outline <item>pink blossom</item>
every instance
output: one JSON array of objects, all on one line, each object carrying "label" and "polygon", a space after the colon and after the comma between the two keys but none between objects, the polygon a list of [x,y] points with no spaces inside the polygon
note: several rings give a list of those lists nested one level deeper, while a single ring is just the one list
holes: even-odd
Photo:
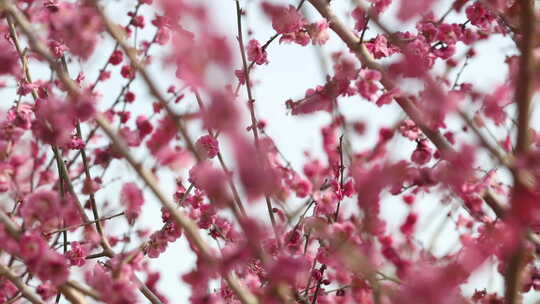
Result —
[{"label": "pink blossom", "polygon": [[136,122],[137,129],[139,133],[139,138],[144,139],[147,135],[151,134],[153,130],[153,126],[152,125],[144,115],[141,115],[137,117]]},{"label": "pink blossom", "polygon": [[157,156],[164,148],[168,146],[169,142],[175,137],[176,132],[176,128],[174,123],[171,118],[165,117],[160,121],[160,125],[158,127],[154,132],[149,140],[148,139],[147,146],[152,154]]},{"label": "pink blossom", "polygon": [[0,40],[0,75],[4,75],[9,74],[16,76],[20,75],[20,70],[18,61],[17,56],[18,56],[13,46],[3,37]]},{"label": "pink blossom", "polygon": [[291,5],[287,7],[284,6],[274,5],[267,2],[262,2],[262,8],[266,15],[270,17],[272,21],[272,26],[277,33],[281,34],[285,34],[299,31],[305,22],[301,14]]},{"label": "pink blossom", "polygon": [[360,7],[356,7],[351,13],[352,18],[355,20],[355,25],[354,27],[357,32],[361,32],[365,29],[367,20],[367,16],[363,9]]},{"label": "pink blossom", "polygon": [[381,80],[381,76],[380,71],[367,69],[362,69],[359,76],[360,80],[356,83],[358,90],[362,97],[366,98],[368,100],[372,100],[375,94],[379,91],[380,87],[376,84]]},{"label": "pink blossom", "polygon": [[67,2],[62,2],[58,7],[58,11],[49,19],[51,23],[51,39],[61,41],[69,48],[70,52],[80,57],[85,60],[89,59],[96,47],[98,40],[98,34],[104,29],[100,18],[96,11],[91,6],[83,4],[79,5]]},{"label": "pink blossom", "polygon": [[328,41],[329,37],[329,24],[326,20],[322,20],[314,23],[312,23],[306,26],[308,32],[314,45],[322,45],[326,43]]},{"label": "pink blossom", "polygon": [[390,104],[395,98],[400,96],[400,91],[398,88],[394,88],[380,95],[376,102],[376,105],[380,107],[387,104]]},{"label": "pink blossom", "polygon": [[217,139],[210,135],[204,135],[197,140],[196,145],[197,149],[202,153],[208,158],[210,159],[215,157],[219,152],[219,144],[217,140]]},{"label": "pink blossom", "polygon": [[53,54],[56,58],[61,58],[68,49],[68,47],[62,43],[58,41],[54,40],[49,40],[48,44],[49,48]]},{"label": "pink blossom", "polygon": [[465,11],[466,11],[467,17],[473,25],[477,26],[483,29],[488,29],[495,18],[485,6],[480,2],[476,1],[471,5],[467,7]]},{"label": "pink blossom", "polygon": [[75,113],[69,109],[71,109],[67,102],[54,98],[46,100],[39,100],[36,105],[36,111],[35,109],[36,119],[32,126],[33,131],[37,137],[47,143],[62,146],[68,144],[71,140],[71,134],[74,129],[74,125]]},{"label": "pink blossom", "polygon": [[401,225],[400,230],[404,235],[409,236],[414,232],[415,225],[417,221],[418,217],[419,216],[415,213],[410,213],[406,218],[403,224]]},{"label": "pink blossom", "polygon": [[36,288],[36,292],[40,295],[42,299],[46,300],[50,299],[58,293],[57,288],[48,282],[44,282],[46,283],[41,284]]},{"label": "pink blossom", "polygon": [[21,256],[24,258],[30,270],[38,276],[42,281],[50,281],[54,286],[58,286],[67,280],[69,273],[67,261],[65,257],[56,252],[49,249],[47,243],[38,234],[26,234],[21,238],[20,243],[21,246],[20,251]]},{"label": "pink blossom", "polygon": [[68,259],[69,259],[70,265],[80,266],[84,265],[86,261],[87,249],[84,245],[82,245],[78,242],[71,242],[70,244],[71,250],[70,250],[65,254]]},{"label": "pink blossom", "polygon": [[429,12],[433,4],[434,0],[423,0],[411,1],[401,0],[399,10],[397,14],[398,18],[403,21],[407,21],[418,14]]},{"label": "pink blossom", "polygon": [[311,39],[308,32],[306,31],[297,31],[295,32],[289,33],[281,35],[279,42],[282,43],[295,43],[304,46],[308,45]]},{"label": "pink blossom", "polygon": [[115,278],[102,266],[96,264],[93,269],[90,270],[85,273],[85,277],[88,284],[99,292],[101,296],[110,304],[133,304],[137,303],[137,286],[131,282],[131,278],[119,277]]},{"label": "pink blossom", "polygon": [[215,201],[212,201],[220,206],[226,207],[229,202],[230,197],[229,197],[226,186],[227,177],[224,172],[213,167],[210,163],[202,162],[195,166],[190,171],[190,175],[189,180],[198,188],[206,192],[207,195]]},{"label": "pink blossom", "polygon": [[128,65],[123,65],[121,69],[121,73],[122,77],[123,77],[127,79],[131,79],[135,77],[135,72],[132,66]]},{"label": "pink blossom", "polygon": [[243,69],[239,69],[234,71],[235,76],[239,79],[238,80],[242,85],[246,83],[245,71]]},{"label": "pink blossom", "polygon": [[392,2],[392,0],[367,0],[370,2],[374,5],[375,11],[377,14],[381,14],[383,12],[389,7]]},{"label": "pink blossom", "polygon": [[505,122],[507,117],[507,114],[504,108],[507,103],[509,103],[510,95],[510,89],[508,85],[504,84],[496,88],[496,89],[493,93],[486,96],[484,100],[484,108],[483,112],[485,116],[489,118],[498,126]]},{"label": "pink blossom", "polygon": [[46,230],[57,228],[62,224],[62,220],[72,223],[80,221],[77,212],[73,208],[70,201],[61,199],[57,192],[45,190],[39,190],[27,196],[24,201],[19,211],[29,227],[39,224],[41,229]]},{"label": "pink blossom", "polygon": [[144,201],[143,193],[135,183],[131,182],[124,184],[121,191],[121,198],[120,200],[126,209],[125,213],[127,220],[132,225],[139,216],[141,212]]},{"label": "pink blossom", "polygon": [[430,147],[426,140],[422,140],[418,141],[417,147],[411,156],[411,160],[415,163],[419,165],[424,165],[428,163],[431,160],[432,156],[432,152]]},{"label": "pink blossom", "polygon": [[335,83],[329,83],[323,87],[321,85],[315,89],[310,89],[306,91],[306,97],[300,101],[294,102],[290,100],[286,102],[286,106],[290,109],[293,115],[298,115],[309,114],[318,111],[326,111],[330,112],[333,108],[333,103],[335,96]]},{"label": "pink blossom", "polygon": [[116,65],[120,64],[123,60],[124,56],[123,52],[119,50],[114,50],[109,59],[109,63],[113,64],[111,65]]},{"label": "pink blossom", "polygon": [[264,64],[268,64],[267,56],[266,51],[261,48],[259,43],[256,39],[251,39],[248,44],[247,49],[248,60],[253,61],[257,64],[260,65]]},{"label": "pink blossom", "polygon": [[374,38],[369,41],[365,42],[365,45],[368,50],[374,57],[376,59],[384,58],[392,55],[396,53],[397,49],[388,42],[387,38],[383,35],[378,35]]}]

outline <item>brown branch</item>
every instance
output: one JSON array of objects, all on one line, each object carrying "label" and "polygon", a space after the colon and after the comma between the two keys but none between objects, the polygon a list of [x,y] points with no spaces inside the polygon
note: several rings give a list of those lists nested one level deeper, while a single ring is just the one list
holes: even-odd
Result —
[{"label": "brown branch", "polygon": [[[258,130],[258,122],[255,113],[255,99],[253,98],[247,61],[243,41],[243,34],[241,18],[241,10],[239,0],[236,0],[237,26],[239,47],[242,61],[244,75],[246,79],[246,89],[249,101],[248,102],[248,107],[250,112],[251,124],[251,128],[253,135],[257,153],[257,157],[263,168],[267,168],[262,154],[261,154]],[[265,198],[267,209],[275,235],[278,246],[281,247],[281,242],[270,198],[267,192],[265,194]]]},{"label": "brown branch", "polygon": [[[531,104],[533,92],[534,76],[534,67],[533,50],[535,31],[535,13],[533,0],[524,0],[519,2],[520,6],[520,26],[521,38],[518,43],[521,53],[519,64],[519,72],[516,85],[516,91],[515,95],[517,106],[518,121],[517,125],[517,142],[515,151],[516,157],[521,158],[526,156],[530,148],[531,137],[530,130]],[[516,247],[506,260],[507,266],[505,273],[505,303],[514,304],[520,302],[520,290],[522,278],[522,271],[524,266],[525,246],[523,236],[519,235],[518,245]],[[523,182],[526,171],[518,168],[512,171],[514,179],[513,196],[511,208],[519,208],[519,193],[529,191],[527,183]]]}]

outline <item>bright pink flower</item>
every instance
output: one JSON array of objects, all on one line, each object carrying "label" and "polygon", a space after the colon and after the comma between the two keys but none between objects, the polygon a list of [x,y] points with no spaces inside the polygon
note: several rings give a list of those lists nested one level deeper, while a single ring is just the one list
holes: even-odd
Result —
[{"label": "bright pink flower", "polygon": [[330,192],[325,192],[325,193],[315,196],[317,202],[316,209],[316,215],[319,216],[332,216],[335,212],[337,208],[338,200],[334,193]]},{"label": "bright pink flower", "polygon": [[125,214],[127,219],[130,224],[133,224],[140,214],[142,210],[142,207],[144,203],[144,197],[142,192],[138,186],[134,182],[130,182],[124,184],[121,191],[121,197],[120,201],[125,208],[126,209]]},{"label": "bright pink flower", "polygon": [[210,159],[215,157],[219,152],[219,144],[217,140],[217,139],[210,135],[204,135],[198,139],[196,143],[196,147],[200,153],[203,153],[205,157]]},{"label": "bright pink flower", "polygon": [[467,17],[473,25],[477,26],[483,29],[488,29],[493,21],[495,21],[495,17],[491,13],[480,1],[476,1],[471,5],[466,8],[466,13]]},{"label": "bright pink flower", "polygon": [[119,133],[129,147],[136,147],[140,146],[141,142],[140,133],[127,127],[122,127],[124,128],[121,128]]},{"label": "bright pink flower", "polygon": [[297,177],[293,179],[292,186],[292,187],[295,192],[297,197],[302,198],[306,197],[310,194],[312,190],[312,186],[311,182],[298,176]]},{"label": "bright pink flower", "polygon": [[282,43],[296,43],[302,46],[305,46],[309,44],[311,38],[310,37],[307,31],[296,31],[298,32],[294,32],[281,35],[279,42]]},{"label": "bright pink flower", "polygon": [[75,241],[70,243],[71,250],[67,251],[65,255],[69,259],[70,265],[81,266],[85,265],[87,252],[87,247]]},{"label": "bright pink flower", "polygon": [[278,5],[274,5],[267,2],[263,2],[262,7],[263,11],[271,18],[273,27],[276,32],[280,34],[285,34],[299,31],[304,24],[304,20],[301,14],[291,5],[287,7]]},{"label": "bright pink flower", "polygon": [[[272,284],[276,284],[279,282],[285,283],[290,286],[295,286],[298,280],[302,277],[308,272],[310,268],[310,264],[306,257],[302,255],[296,256],[287,256],[283,255],[278,257],[277,257],[273,264],[269,268],[268,277],[272,278]],[[283,269],[287,269],[289,271],[283,271]]]},{"label": "bright pink flower", "polygon": [[259,43],[256,39],[251,39],[248,44],[247,49],[248,60],[250,61],[254,61],[256,64],[260,65],[264,64],[268,64],[267,55],[266,51],[261,48]]},{"label": "bright pink flower", "polygon": [[384,35],[378,35],[374,38],[369,41],[365,42],[365,46],[374,57],[376,59],[384,58],[390,56],[394,54],[398,51],[396,47],[392,46]]},{"label": "bright pink flower", "polygon": [[414,141],[415,140],[420,136],[421,132],[420,130],[413,121],[409,119],[404,119],[406,120],[403,120],[399,127],[399,131],[402,135],[403,136],[409,139]]},{"label": "bright pink flower", "polygon": [[239,178],[250,201],[254,202],[264,194],[272,193],[276,188],[276,182],[274,173],[271,168],[264,168],[267,166],[261,166],[261,161],[257,155],[258,153],[254,145],[242,136],[239,134],[234,136],[234,153],[236,162],[238,169]]},{"label": "bright pink flower", "polygon": [[[404,50],[404,56],[400,62],[391,65],[390,70],[395,73],[404,75],[406,77],[421,77],[432,67],[435,61],[435,56],[431,52],[431,45],[425,40],[424,36],[420,35],[407,44]],[[414,37],[408,37],[411,39]]]},{"label": "bright pink flower", "polygon": [[111,72],[109,71],[104,70],[100,71],[100,72],[98,80],[102,82],[107,80],[110,79],[111,76]]}]

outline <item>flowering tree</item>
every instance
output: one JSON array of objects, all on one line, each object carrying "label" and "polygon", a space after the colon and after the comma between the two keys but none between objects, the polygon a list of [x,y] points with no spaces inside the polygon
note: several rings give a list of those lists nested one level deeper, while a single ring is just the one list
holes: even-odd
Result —
[{"label": "flowering tree", "polygon": [[[190,287],[190,303],[532,303],[535,290],[540,290],[540,272],[536,267],[540,236],[540,189],[535,180],[540,177],[540,137],[535,130],[532,102],[537,86],[537,11],[533,0],[356,0],[344,4],[337,0],[265,1],[224,1],[235,17],[234,35],[227,34],[212,12],[213,1],[154,0],[108,2],[91,0],[1,0],[0,70],[3,101],[0,123],[0,303],[42,303],[66,301],[73,303],[171,303],[180,300],[173,287],[159,283],[162,276],[176,269],[172,263],[156,271],[152,264],[175,243],[185,241],[196,262],[176,280]],[[324,120],[321,128],[310,131],[319,136],[320,146],[305,152],[302,162],[291,162],[285,152],[303,147],[282,147],[269,130],[281,121],[259,110],[260,101],[254,92],[263,84],[274,81],[263,73],[273,62],[272,51],[291,46],[310,53],[313,49],[332,62],[321,83],[313,88],[292,84],[306,95],[278,101],[280,110],[296,119]],[[473,64],[488,55],[478,50],[486,42],[491,53],[500,42],[510,45],[501,52],[504,68],[495,71],[501,80],[485,88],[480,76],[465,82],[463,74],[480,75]],[[378,122],[352,116],[352,108],[396,112],[402,116]],[[482,277],[502,280],[500,289],[469,280],[480,272]],[[248,28],[248,16],[263,14],[266,29]],[[454,240],[458,242],[441,251],[434,243]],[[145,216],[143,210],[160,209],[161,218]],[[444,218],[433,232],[434,211]],[[401,217],[383,209],[404,210]],[[324,52],[332,42],[339,50]],[[148,222],[159,223],[159,228],[148,228]],[[269,38],[258,33],[271,30]],[[496,270],[481,273],[486,266]]]}]

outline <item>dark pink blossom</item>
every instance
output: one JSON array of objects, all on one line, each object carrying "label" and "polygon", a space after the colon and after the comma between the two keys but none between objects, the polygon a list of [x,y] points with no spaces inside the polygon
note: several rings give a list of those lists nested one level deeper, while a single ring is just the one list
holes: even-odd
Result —
[{"label": "dark pink blossom", "polygon": [[109,63],[113,64],[111,65],[116,65],[120,64],[123,60],[124,56],[123,52],[119,50],[114,50],[109,59]]}]

